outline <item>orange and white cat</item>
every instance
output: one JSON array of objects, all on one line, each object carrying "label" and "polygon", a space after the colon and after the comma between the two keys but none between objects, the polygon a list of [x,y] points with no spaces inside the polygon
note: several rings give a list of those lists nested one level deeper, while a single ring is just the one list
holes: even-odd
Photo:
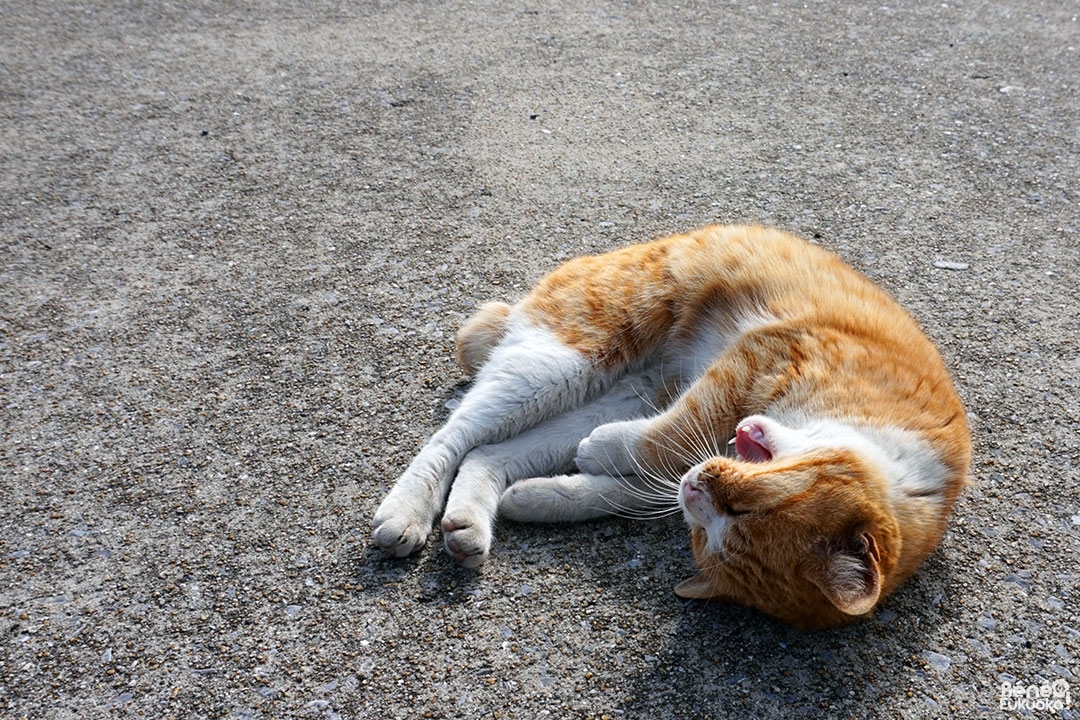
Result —
[{"label": "orange and white cat", "polygon": [[374,543],[398,557],[423,547],[440,512],[445,549],[467,568],[488,558],[496,516],[530,522],[573,521],[613,514],[646,517],[681,511],[689,527],[699,574],[675,587],[681,597],[715,598],[747,605],[801,627],[825,627],[864,615],[916,569],[939,542],[955,499],[967,480],[971,451],[964,409],[937,351],[906,312],[872,283],[828,252],[788,234],[758,227],[714,226],[597,256],[574,259],[544,278],[519,304],[487,304],[459,331],[458,360],[476,380],[448,421],[428,442],[384,499],[374,518]]}]

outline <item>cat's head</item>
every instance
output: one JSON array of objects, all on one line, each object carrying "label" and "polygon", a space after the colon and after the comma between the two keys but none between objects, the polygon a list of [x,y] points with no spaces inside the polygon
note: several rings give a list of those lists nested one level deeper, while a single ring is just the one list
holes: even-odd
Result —
[{"label": "cat's head", "polygon": [[735,457],[714,457],[693,467],[682,478],[678,501],[692,530],[693,547],[700,573],[675,588],[678,595],[689,598],[715,598],[747,605],[800,627],[823,627],[840,624],[869,612],[900,580],[902,541],[900,527],[891,509],[888,482],[882,470],[866,454],[851,447],[822,444],[821,439],[757,416],[740,422],[734,442]]}]

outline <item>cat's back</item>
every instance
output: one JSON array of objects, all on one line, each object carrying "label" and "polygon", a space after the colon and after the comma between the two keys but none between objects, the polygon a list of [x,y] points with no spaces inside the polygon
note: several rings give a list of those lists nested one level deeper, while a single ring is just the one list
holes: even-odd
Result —
[{"label": "cat's back", "polygon": [[921,338],[921,333],[911,318],[882,291],[831,253],[783,231],[756,226],[715,225],[598,255],[574,258],[541,279],[522,303],[523,310],[532,320],[549,328],[566,344],[610,366],[632,362],[675,337],[685,336],[713,324],[738,326],[742,318],[764,318],[788,322],[840,327],[873,334],[904,344],[908,338]]},{"label": "cat's back", "polygon": [[[970,438],[963,406],[941,354],[910,314],[882,289],[828,251],[782,232],[760,228],[709,228],[706,242],[715,248],[697,259],[727,255],[723,262],[708,265],[704,272],[712,277],[713,286],[704,294],[732,294],[722,302],[739,305],[760,319],[756,331],[773,341],[782,337],[786,355],[779,363],[786,375],[774,388],[777,409],[910,433],[931,448],[949,478],[949,505],[966,479],[971,456]],[[715,304],[718,300],[705,300],[703,306]]]},{"label": "cat's back", "polygon": [[[805,352],[803,369],[810,375],[814,370],[832,379],[818,378],[817,391],[827,384],[851,396],[847,402],[856,409],[858,395],[882,406],[871,411],[891,415],[919,416],[920,412],[930,415],[924,422],[931,425],[958,412],[960,404],[942,356],[911,315],[886,292],[831,252],[784,232],[756,227],[725,227],[704,228],[703,247],[708,249],[689,259],[685,272],[696,264],[698,273],[711,279],[702,285],[700,307],[724,306],[737,308],[735,312],[756,313],[764,330],[787,336]],[[918,407],[905,407],[905,398]]]},{"label": "cat's back", "polygon": [[883,291],[833,253],[798,237],[775,228],[737,226],[710,226],[689,234],[671,238],[670,268],[672,280],[683,285],[690,295],[686,300],[690,310],[719,305],[738,309],[749,309],[783,320],[799,319],[845,325],[847,320],[872,321],[876,316],[917,331],[911,317]]},{"label": "cat's back", "polygon": [[738,308],[752,303],[782,318],[835,309],[841,315],[862,313],[879,304],[881,311],[899,310],[883,292],[832,253],[789,233],[759,226],[712,225],[691,232],[624,247],[604,254],[574,258],[540,280],[525,301],[528,310],[549,320],[579,313],[592,325],[618,327],[629,323],[646,322],[645,318],[668,321],[699,310],[701,305],[722,304]]},{"label": "cat's back", "polygon": [[697,323],[702,313],[722,306],[738,312],[744,307],[763,308],[785,318],[806,305],[798,300],[822,292],[813,279],[835,276],[853,272],[831,254],[787,233],[755,226],[717,225],[595,255],[574,258],[540,279],[520,306],[532,320],[553,330],[564,343],[592,357],[615,363],[632,361],[667,339],[671,331]]}]

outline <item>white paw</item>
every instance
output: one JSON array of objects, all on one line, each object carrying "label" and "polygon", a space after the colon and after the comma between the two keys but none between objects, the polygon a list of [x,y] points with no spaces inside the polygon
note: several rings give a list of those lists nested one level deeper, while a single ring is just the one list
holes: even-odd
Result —
[{"label": "white paw", "polygon": [[459,564],[467,568],[475,568],[482,564],[489,556],[492,539],[491,523],[482,519],[477,518],[466,512],[448,512],[441,522],[446,552],[454,557]]},{"label": "white paw", "polygon": [[613,423],[599,426],[586,438],[579,443],[575,461],[576,466],[582,473],[595,475],[623,476],[636,474],[637,467],[632,456],[633,427],[636,423]]},{"label": "white paw", "polygon": [[545,514],[543,509],[548,503],[549,493],[542,478],[518,481],[505,490],[500,499],[498,510],[499,517],[518,522],[543,522]]},{"label": "white paw", "polygon": [[404,500],[392,490],[381,504],[373,519],[373,539],[376,545],[386,552],[396,557],[404,557],[414,552],[423,546],[431,532],[434,519],[434,511],[416,506],[415,502],[411,503]]},{"label": "white paw", "polygon": [[580,474],[545,478],[533,478],[519,481],[510,486],[501,496],[498,511],[500,517],[519,522],[574,522],[610,514],[610,507],[596,492],[596,485],[612,479],[604,477],[595,477]]}]

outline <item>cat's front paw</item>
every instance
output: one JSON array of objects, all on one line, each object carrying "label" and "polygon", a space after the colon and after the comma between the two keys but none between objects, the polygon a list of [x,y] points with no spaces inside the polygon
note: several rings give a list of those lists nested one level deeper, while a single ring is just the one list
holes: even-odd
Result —
[{"label": "cat's front paw", "polygon": [[398,557],[404,557],[423,547],[432,530],[433,514],[404,501],[391,492],[382,502],[373,519],[373,539],[376,545],[389,554]]},{"label": "cat's front paw", "polygon": [[448,512],[441,524],[444,536],[444,547],[448,554],[452,555],[459,564],[467,568],[476,568],[488,558],[492,541],[492,534],[490,523],[471,517],[466,513],[452,513]]},{"label": "cat's front paw", "polygon": [[519,522],[576,522],[610,514],[615,506],[605,498],[605,488],[618,481],[606,476],[578,475],[526,479],[516,482],[505,491],[501,497],[498,512],[500,517]]},{"label": "cat's front paw", "polygon": [[611,475],[616,474],[611,470],[612,464],[610,458],[610,454],[605,451],[602,443],[590,436],[583,439],[579,444],[575,458],[575,465],[582,473]]},{"label": "cat's front paw", "polygon": [[576,466],[582,473],[594,475],[623,476],[636,474],[638,468],[632,454],[632,447],[637,434],[638,425],[636,421],[610,423],[599,426],[587,437],[580,442],[575,459]]}]

